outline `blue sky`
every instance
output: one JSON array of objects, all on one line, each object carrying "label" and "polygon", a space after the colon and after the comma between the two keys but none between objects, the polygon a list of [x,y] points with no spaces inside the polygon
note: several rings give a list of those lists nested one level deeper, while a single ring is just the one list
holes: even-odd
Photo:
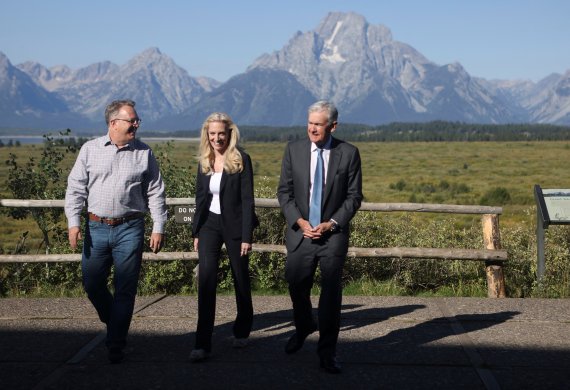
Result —
[{"label": "blue sky", "polygon": [[376,0],[289,0],[285,1],[249,0],[167,0],[157,1],[5,0],[0,4],[0,49],[14,65],[29,60],[36,61],[48,67],[61,64],[76,68],[107,60],[120,65],[149,47],[157,47],[193,76],[209,76],[221,81],[243,72],[260,55],[281,49],[297,31],[305,32],[315,29],[329,11],[355,12],[364,16],[370,24],[383,24],[391,30],[394,39],[411,45],[432,61],[441,65],[454,62],[460,62],[471,75],[491,79],[528,79],[537,81],[553,73],[563,73],[570,68],[570,0],[453,0],[448,1]]}]

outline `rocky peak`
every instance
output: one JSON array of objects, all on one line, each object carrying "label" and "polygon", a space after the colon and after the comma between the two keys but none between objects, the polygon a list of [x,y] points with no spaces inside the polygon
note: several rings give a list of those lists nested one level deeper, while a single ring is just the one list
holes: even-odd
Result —
[{"label": "rocky peak", "polygon": [[7,69],[7,68],[12,66],[12,65],[8,58],[4,53],[0,51],[0,70],[3,69]]},{"label": "rocky peak", "polygon": [[562,76],[556,85],[554,89],[557,95],[565,97],[570,97],[570,70],[569,70]]},{"label": "rocky peak", "polygon": [[[86,82],[90,83],[97,82],[107,79],[113,76],[118,72],[119,66],[109,61],[104,61],[89,65],[76,71],[74,77],[76,81],[81,82]],[[51,71],[55,71],[53,67]]]},{"label": "rocky peak", "polygon": [[156,47],[152,47],[145,50],[139,54],[135,56],[126,64],[122,67],[128,67],[155,66],[162,63],[169,63],[174,62],[167,56],[162,54],[160,50]]},{"label": "rocky peak", "polygon": [[355,13],[346,13],[334,12],[328,14],[319,25],[315,31],[325,42],[325,47],[340,43],[348,49],[355,44],[370,44],[370,41],[381,46],[389,44],[393,41],[390,29],[383,25],[370,25],[363,16]]},{"label": "rocky peak", "polygon": [[411,47],[393,40],[390,30],[382,25],[370,25],[363,16],[353,13],[343,13],[335,12],[327,15],[315,30],[304,33],[297,33],[280,51],[259,57],[248,70],[265,67],[287,71],[294,75],[316,96],[326,96],[339,104],[357,99],[359,95],[379,88],[387,82],[396,88],[398,83],[406,87],[414,85],[425,72],[424,65],[431,63]]}]

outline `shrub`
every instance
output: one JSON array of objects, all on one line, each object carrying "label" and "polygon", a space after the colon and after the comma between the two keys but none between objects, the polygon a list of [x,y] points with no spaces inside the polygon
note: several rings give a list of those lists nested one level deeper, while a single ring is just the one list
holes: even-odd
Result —
[{"label": "shrub", "polygon": [[484,194],[481,199],[480,202],[481,205],[495,206],[499,206],[509,204],[511,200],[511,197],[509,192],[506,188],[502,187],[495,187]]},{"label": "shrub", "polygon": [[399,181],[395,183],[391,183],[389,186],[390,189],[395,189],[393,190],[401,191],[405,190],[407,185],[405,181],[401,179]]},{"label": "shrub", "polygon": [[[76,152],[75,148],[66,147],[63,152],[51,134],[46,134],[44,138],[44,144],[40,160],[36,161],[34,157],[29,157],[24,165],[20,165],[15,154],[11,153],[6,163],[9,167],[9,173],[7,181],[7,187],[16,199],[60,199],[64,197],[66,183],[64,174],[60,164],[64,157],[65,152]],[[22,219],[31,216],[42,233],[42,243],[45,247],[45,253],[50,254],[51,234],[57,234],[58,223],[64,211],[60,208],[12,208],[7,211],[8,215],[16,219]],[[71,132],[68,128],[67,132],[60,133],[60,135],[67,135]]]}]

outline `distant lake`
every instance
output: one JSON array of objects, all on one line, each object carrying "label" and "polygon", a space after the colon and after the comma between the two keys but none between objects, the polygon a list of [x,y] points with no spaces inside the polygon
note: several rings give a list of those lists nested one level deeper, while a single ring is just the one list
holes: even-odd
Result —
[{"label": "distant lake", "polygon": [[[41,144],[45,141],[43,136],[31,136],[13,135],[15,136],[7,135],[0,135],[0,140],[6,145],[11,141],[15,144],[18,140],[22,144]],[[171,137],[137,137],[144,142],[149,143],[153,143],[170,141],[199,142],[199,138],[193,138]],[[56,139],[61,138],[59,137],[53,137]],[[66,138],[68,137],[60,137],[62,138]],[[94,138],[93,136],[88,138]]]},{"label": "distant lake", "polygon": [[2,135],[1,137],[0,135],[0,140],[5,144],[3,145],[7,145],[10,140],[14,143],[18,141],[22,144],[39,144],[43,143],[44,138],[41,136],[18,136]]}]

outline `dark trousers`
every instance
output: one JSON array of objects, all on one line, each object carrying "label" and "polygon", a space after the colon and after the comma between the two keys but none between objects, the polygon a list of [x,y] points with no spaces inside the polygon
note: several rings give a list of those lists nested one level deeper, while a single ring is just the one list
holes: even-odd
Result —
[{"label": "dark trousers", "polygon": [[[319,355],[323,357],[335,355],[340,326],[340,320],[342,297],[342,271],[346,255],[346,250],[333,249],[339,242],[332,235],[317,241],[305,238],[297,249],[287,255],[286,270],[286,278],[289,285],[289,291],[293,306],[294,320],[297,334],[306,335],[315,328],[316,324],[312,314],[312,307],[310,296],[317,264],[320,266],[321,278],[321,291],[318,310],[318,328],[320,334],[317,351]],[[341,243],[347,242],[343,239]]]},{"label": "dark trousers", "polygon": [[[89,299],[97,311],[100,320],[107,325],[107,333],[106,346],[111,347],[124,347],[133,312],[141,264],[144,234],[144,218],[131,220],[114,227],[99,222],[89,221],[86,228],[82,259],[82,275],[83,285]],[[114,264],[114,294],[110,292],[107,286],[108,278]]]},{"label": "dark trousers", "polygon": [[221,226],[221,216],[210,212],[207,220],[200,230],[198,247],[199,257],[198,290],[198,322],[197,326],[195,348],[211,351],[211,341],[215,318],[217,277],[222,244],[225,244],[229,259],[235,288],[237,315],[233,327],[233,335],[237,338],[247,338],[251,331],[253,319],[253,311],[250,279],[249,275],[248,256],[241,256],[241,239],[228,239],[225,235]]}]

